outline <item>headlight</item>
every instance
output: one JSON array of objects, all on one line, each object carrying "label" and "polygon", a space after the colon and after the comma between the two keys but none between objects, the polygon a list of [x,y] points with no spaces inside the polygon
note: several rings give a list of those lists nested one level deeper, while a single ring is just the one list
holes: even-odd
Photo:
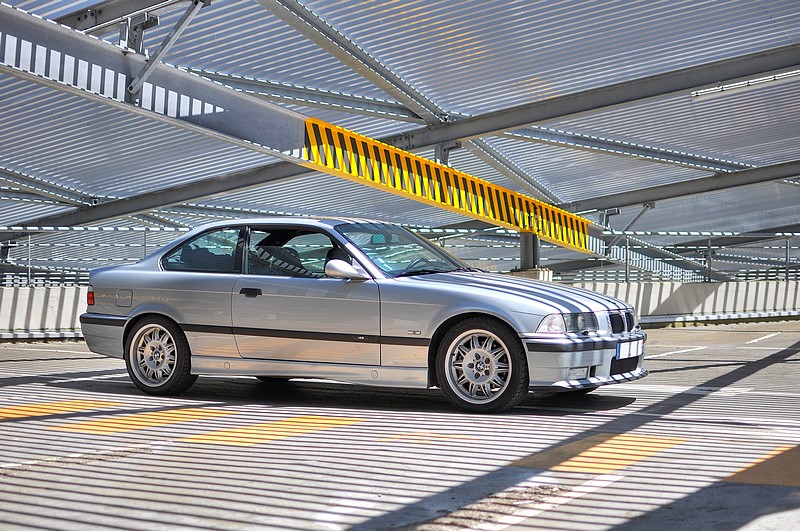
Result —
[{"label": "headlight", "polygon": [[568,332],[580,333],[598,330],[598,321],[593,313],[573,313],[569,314],[564,314],[564,319],[566,324],[566,328]]},{"label": "headlight", "polygon": [[537,329],[537,333],[551,333],[556,334],[589,332],[598,330],[598,321],[593,313],[571,313],[567,314],[552,314],[548,315],[542,320]]},{"label": "headlight", "polygon": [[537,329],[537,333],[557,333],[561,334],[566,333],[566,326],[562,314],[549,314],[542,320]]}]

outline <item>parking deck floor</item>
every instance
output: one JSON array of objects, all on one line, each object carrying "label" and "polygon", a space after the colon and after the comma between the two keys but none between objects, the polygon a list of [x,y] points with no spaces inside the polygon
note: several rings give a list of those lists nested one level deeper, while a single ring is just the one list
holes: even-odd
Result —
[{"label": "parking deck floor", "polygon": [[519,408],[497,415],[472,415],[453,410],[437,392],[358,387],[319,381],[264,383],[252,378],[201,378],[186,394],[167,398],[143,395],[128,379],[123,362],[90,353],[82,342],[0,343],[0,527],[52,529],[267,529],[338,530],[419,529],[423,530],[644,529],[799,529],[800,521],[800,321],[649,330],[646,364],[652,375],[640,381],[606,387],[581,398],[529,397]]}]

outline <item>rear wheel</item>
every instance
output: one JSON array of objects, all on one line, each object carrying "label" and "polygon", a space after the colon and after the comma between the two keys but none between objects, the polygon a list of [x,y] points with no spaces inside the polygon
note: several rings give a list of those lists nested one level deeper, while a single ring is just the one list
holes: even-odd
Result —
[{"label": "rear wheel", "polygon": [[148,394],[161,395],[177,394],[186,390],[196,381],[197,376],[191,374],[190,350],[188,342],[179,327],[171,321],[160,317],[148,317],[136,324],[127,338],[125,349],[125,361],[128,372],[135,385]]},{"label": "rear wheel", "polygon": [[481,413],[497,412],[516,406],[527,393],[529,380],[526,356],[518,336],[506,325],[490,318],[474,317],[457,323],[444,337],[436,357],[436,368],[438,380],[444,394],[453,404],[467,411]]}]

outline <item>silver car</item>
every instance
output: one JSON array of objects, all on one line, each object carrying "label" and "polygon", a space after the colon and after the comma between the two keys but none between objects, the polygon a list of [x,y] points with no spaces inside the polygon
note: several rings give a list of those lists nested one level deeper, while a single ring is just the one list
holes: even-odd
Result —
[{"label": "silver car", "polygon": [[622,301],[582,289],[476,270],[410,230],[388,223],[343,219],[267,218],[219,222],[197,228],[136,264],[98,269],[91,271],[87,313],[81,316],[82,331],[91,351],[124,359],[131,379],[144,392],[163,396],[187,390],[199,375],[249,375],[265,380],[296,378],[322,378],[358,384],[418,388],[438,387],[453,404],[470,412],[495,412],[516,406],[530,390],[584,393],[603,385],[635,380],[648,374],[642,365],[646,336],[637,323],[633,307]]}]

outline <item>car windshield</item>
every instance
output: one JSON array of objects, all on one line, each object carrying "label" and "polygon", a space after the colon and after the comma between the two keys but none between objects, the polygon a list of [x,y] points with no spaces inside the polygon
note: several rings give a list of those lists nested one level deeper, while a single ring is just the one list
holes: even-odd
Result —
[{"label": "car windshield", "polygon": [[360,249],[370,260],[388,276],[394,277],[418,275],[430,273],[460,271],[468,271],[473,269],[431,242],[400,226],[378,223],[352,223],[336,226],[337,230]]}]

